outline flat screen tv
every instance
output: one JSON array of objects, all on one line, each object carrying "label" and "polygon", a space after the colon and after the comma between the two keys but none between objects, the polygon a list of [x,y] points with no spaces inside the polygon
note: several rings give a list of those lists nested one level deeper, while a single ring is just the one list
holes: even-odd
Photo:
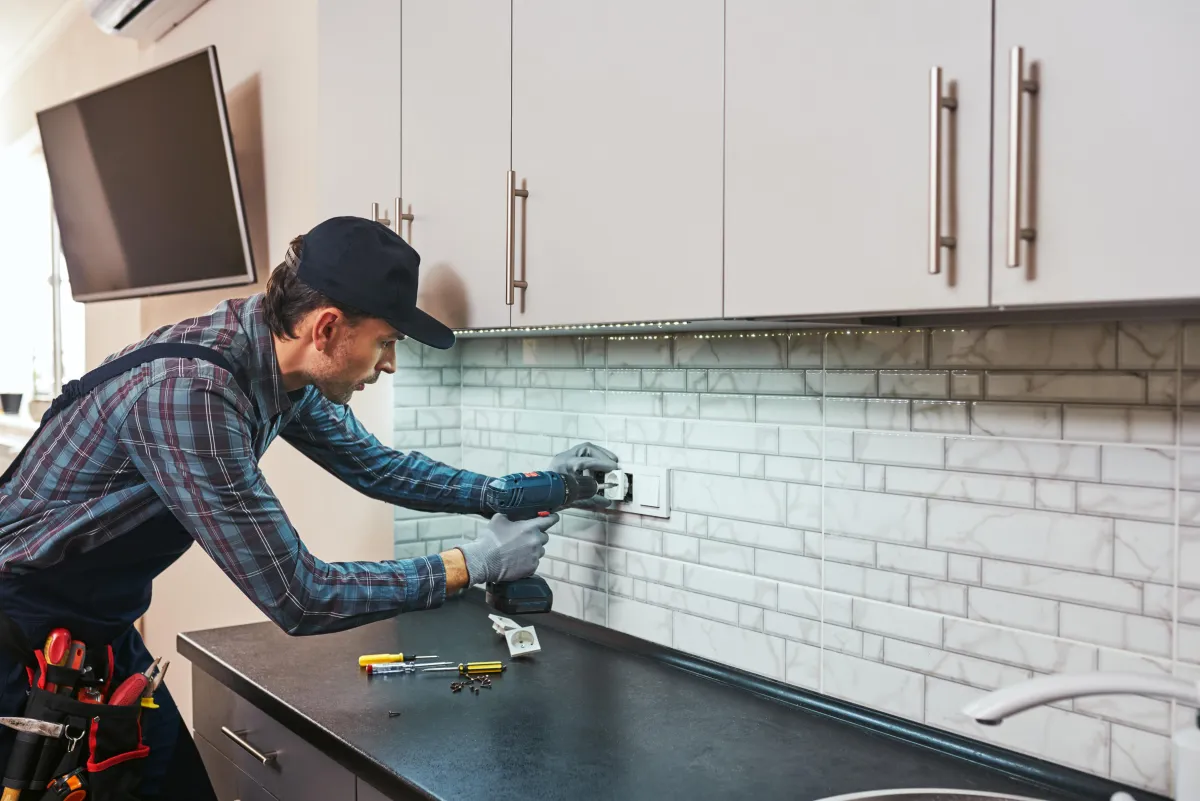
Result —
[{"label": "flat screen tv", "polygon": [[38,113],[37,117],[73,298],[82,302],[135,297],[253,283],[257,282],[215,46],[207,48],[116,84]]}]

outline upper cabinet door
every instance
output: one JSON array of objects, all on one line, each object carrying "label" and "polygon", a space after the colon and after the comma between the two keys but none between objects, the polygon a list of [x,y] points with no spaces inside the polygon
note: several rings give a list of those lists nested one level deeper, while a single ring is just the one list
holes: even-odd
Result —
[{"label": "upper cabinet door", "polygon": [[[515,204],[514,225],[515,279],[528,282],[528,290],[516,290],[513,325],[659,320],[721,317],[722,305],[722,0],[513,0],[513,168],[517,187],[527,181],[528,196]],[[505,176],[494,176],[497,188]]]},{"label": "upper cabinet door", "polygon": [[389,215],[400,188],[401,12],[397,0],[320,0],[318,7],[318,112],[317,209],[321,218],[346,215],[369,217],[372,202],[379,205],[379,216]]},{"label": "upper cabinet door", "polygon": [[[993,208],[993,301],[999,306],[1194,299],[1200,296],[1200,270],[1196,269],[1195,225],[1200,216],[1200,111],[1197,77],[1200,73],[1200,4],[1192,0],[996,0],[994,197]],[[1012,79],[1014,52],[1020,53],[1022,73],[1015,87]],[[1019,137],[1011,138],[1014,123],[1020,123]],[[1009,252],[1015,236],[1016,253]]]},{"label": "upper cabinet door", "polygon": [[403,0],[403,204],[414,218],[400,230],[421,255],[420,307],[454,328],[507,327],[511,313],[505,302],[505,213],[503,187],[510,156],[510,4],[493,0]]},{"label": "upper cabinet door", "polygon": [[[726,43],[725,313],[726,317],[804,315],[985,307],[988,302],[989,141],[991,80],[991,1],[977,0],[727,0]],[[934,68],[941,68],[941,103],[934,90]],[[930,219],[940,194],[940,216]]]}]

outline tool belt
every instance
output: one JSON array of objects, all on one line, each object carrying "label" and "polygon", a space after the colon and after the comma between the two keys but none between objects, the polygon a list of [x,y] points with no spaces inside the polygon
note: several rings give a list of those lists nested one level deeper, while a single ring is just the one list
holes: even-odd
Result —
[{"label": "tool belt", "polygon": [[19,729],[3,777],[4,799],[19,798],[23,801],[135,801],[143,764],[151,749],[142,740],[141,715],[156,708],[151,698],[147,703],[139,696],[131,703],[113,704],[115,692],[127,677],[113,676],[113,652],[110,644],[89,651],[89,656],[76,668],[48,664],[43,648],[29,652],[24,660],[30,687],[21,725],[31,727],[38,722],[49,724],[40,734]]}]

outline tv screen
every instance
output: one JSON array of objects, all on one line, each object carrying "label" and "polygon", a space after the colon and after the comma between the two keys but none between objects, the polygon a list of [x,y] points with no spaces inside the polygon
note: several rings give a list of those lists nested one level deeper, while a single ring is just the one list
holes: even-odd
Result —
[{"label": "tv screen", "polygon": [[64,104],[39,112],[37,117],[73,298],[78,301],[96,301],[255,283],[256,279],[215,46]]}]

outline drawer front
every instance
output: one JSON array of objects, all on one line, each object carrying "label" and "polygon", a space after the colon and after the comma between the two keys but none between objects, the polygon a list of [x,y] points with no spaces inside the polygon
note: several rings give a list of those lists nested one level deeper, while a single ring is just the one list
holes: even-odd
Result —
[{"label": "drawer front", "polygon": [[209,774],[218,801],[278,801],[223,755],[207,740],[201,735],[197,734],[195,740],[202,759]]},{"label": "drawer front", "polygon": [[354,775],[277,721],[199,669],[193,669],[194,724],[197,733],[250,778],[277,798],[289,801],[304,801],[308,799],[354,799],[356,790]]}]

